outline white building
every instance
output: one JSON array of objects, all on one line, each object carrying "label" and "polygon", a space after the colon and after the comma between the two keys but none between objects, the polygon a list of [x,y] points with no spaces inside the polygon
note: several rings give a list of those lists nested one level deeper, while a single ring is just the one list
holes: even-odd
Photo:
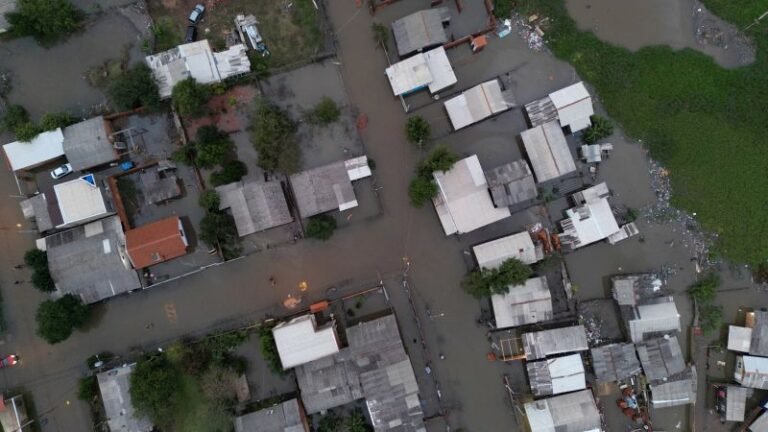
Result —
[{"label": "white building", "polygon": [[457,79],[444,48],[439,47],[424,53],[420,53],[392,65],[388,67],[385,71],[395,96],[404,96],[428,87],[430,93],[434,94],[457,83]]},{"label": "white building", "polygon": [[602,432],[601,416],[590,390],[583,390],[578,392],[570,393],[530,402],[523,405],[530,432],[554,432],[558,431],[577,432]]},{"label": "white building", "polygon": [[525,106],[530,122],[533,127],[549,122],[557,120],[562,128],[568,127],[572,133],[585,129],[591,125],[590,117],[594,114],[591,98],[583,82],[579,82],[552,93],[546,97],[529,103]]},{"label": "white building", "polygon": [[745,355],[741,356],[737,356],[734,375],[734,379],[744,387],[763,389],[768,390],[768,358]]},{"label": "white building", "polygon": [[604,182],[596,185],[572,195],[573,200],[577,203],[577,206],[566,210],[567,218],[559,222],[562,230],[561,238],[562,244],[569,244],[574,250],[592,243],[606,239],[620,231],[618,224],[608,201],[608,187]]},{"label": "white building", "polygon": [[287,322],[281,323],[274,327],[272,331],[281,361],[284,369],[288,369],[311,362],[315,360],[335,354],[341,349],[334,321],[318,328],[314,315],[308,314],[293,319]]},{"label": "white building", "polygon": [[635,343],[641,343],[647,334],[680,331],[680,316],[673,298],[669,297],[666,302],[651,304],[646,304],[637,306],[634,311],[634,318],[628,321],[629,332],[631,340]]},{"label": "white building", "polygon": [[497,78],[480,84],[465,91],[461,94],[445,102],[444,105],[453,126],[454,130],[458,130],[492,116],[510,109],[515,106],[514,98],[509,90],[502,90],[501,84]]},{"label": "white building", "polygon": [[527,363],[526,368],[528,373],[530,386],[533,394],[536,397],[561,394],[584,389],[586,388],[585,371],[582,359],[580,354],[573,354],[565,356],[553,358]]},{"label": "white building", "polygon": [[527,130],[521,133],[521,137],[536,178],[539,183],[554,179],[576,171],[576,165],[561,128],[554,122],[549,122]]},{"label": "white building", "polygon": [[553,315],[552,297],[545,276],[528,279],[525,284],[518,286],[511,286],[509,292],[505,294],[494,294],[491,298],[492,305],[497,328],[505,328],[551,320]]},{"label": "white building", "polygon": [[56,227],[67,227],[77,225],[103,217],[111,213],[107,208],[101,189],[98,185],[94,174],[87,174],[76,179],[62,183],[54,185],[53,189],[57,201],[62,223]]},{"label": "white building", "polygon": [[515,258],[526,264],[531,265],[545,258],[542,244],[534,244],[530,235],[527,231],[523,231],[478,245],[473,247],[473,251],[480,268],[486,268],[490,269],[498,267],[505,261],[511,258]]},{"label": "white building", "polygon": [[65,155],[63,144],[65,139],[61,128],[51,131],[43,132],[39,134],[29,142],[18,141],[3,145],[4,153],[12,171],[31,169],[52,161]]}]

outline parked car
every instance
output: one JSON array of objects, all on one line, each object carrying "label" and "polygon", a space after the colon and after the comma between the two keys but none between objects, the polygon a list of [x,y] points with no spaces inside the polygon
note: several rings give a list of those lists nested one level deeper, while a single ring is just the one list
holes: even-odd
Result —
[{"label": "parked car", "polygon": [[5,368],[13,366],[17,364],[18,362],[18,356],[14,354],[12,354],[5,357],[0,360],[0,368]]},{"label": "parked car", "polygon": [[196,24],[201,20],[203,15],[205,11],[205,6],[201,4],[197,4],[189,16],[189,20],[191,23]]},{"label": "parked car", "polygon": [[73,172],[73,170],[71,164],[67,163],[65,164],[60,166],[51,171],[51,177],[54,179],[59,179]]},{"label": "parked car", "polygon": [[192,25],[187,26],[187,27],[185,39],[185,43],[190,43],[196,41],[197,34],[197,30],[196,26]]}]

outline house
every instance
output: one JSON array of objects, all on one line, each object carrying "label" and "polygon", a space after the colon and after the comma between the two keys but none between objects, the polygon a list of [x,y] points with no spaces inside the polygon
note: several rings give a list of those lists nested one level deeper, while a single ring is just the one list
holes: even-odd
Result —
[{"label": "house", "polygon": [[562,128],[569,128],[572,134],[591,126],[590,118],[594,113],[591,98],[583,82],[579,82],[549,94],[547,97],[531,102],[525,106],[528,117],[532,127],[557,120]]},{"label": "house", "polygon": [[506,90],[502,88],[501,82],[497,79],[492,79],[466,90],[461,94],[445,102],[444,105],[452,124],[454,130],[457,131],[472,124],[479,122],[485,119],[508,110],[516,106],[515,100],[511,90]]},{"label": "house", "polygon": [[624,380],[637,375],[642,372],[641,366],[636,354],[634,345],[630,343],[615,343],[591,349],[592,364],[595,374],[598,383],[609,383]]},{"label": "house", "polygon": [[438,187],[438,195],[432,200],[446,235],[467,233],[510,216],[510,211],[507,207],[497,208],[493,205],[482,168],[476,154],[455,163],[453,167],[447,172],[437,171],[432,174]]},{"label": "house", "polygon": [[622,314],[625,319],[630,339],[635,343],[640,343],[647,337],[661,334],[665,334],[681,330],[680,325],[680,315],[677,310],[674,298],[670,296],[659,299],[655,302],[636,306],[628,310]]},{"label": "house", "polygon": [[0,34],[4,33],[10,29],[10,24],[6,18],[6,14],[16,11],[17,1],[15,0],[0,0]]},{"label": "house", "polygon": [[[768,432],[768,410],[764,410],[749,426],[749,430],[752,432]],[[764,404],[762,408],[765,408]]]},{"label": "house", "polygon": [[15,172],[19,171],[32,169],[53,161],[65,155],[63,146],[64,138],[62,129],[55,129],[55,130],[40,133],[29,142],[18,141],[3,145],[4,154],[11,170]]},{"label": "house", "polygon": [[585,372],[583,362],[580,354],[573,354],[565,356],[546,359],[527,363],[526,367],[529,379],[530,387],[534,396],[538,397],[568,393],[574,391],[586,389]]},{"label": "house", "polygon": [[129,230],[125,233],[127,254],[134,268],[138,270],[166,261],[183,256],[187,253],[188,241],[181,220],[178,216],[172,216]]},{"label": "house", "polygon": [[444,48],[442,46],[423,53],[420,53],[392,65],[384,70],[389,80],[395,96],[405,96],[427,87],[430,93],[434,94],[455,84],[457,79]]},{"label": "house", "polygon": [[497,207],[511,206],[535,199],[538,195],[538,190],[530,167],[526,161],[522,159],[510,163],[499,166],[485,172],[486,179],[489,186],[494,204]]},{"label": "house", "polygon": [[757,356],[768,357],[768,312],[761,310],[750,311],[746,315],[746,326],[729,326],[728,345],[729,350],[746,353]]},{"label": "house", "polygon": [[130,393],[130,376],[135,368],[135,364],[130,364],[97,374],[97,380],[104,407],[104,413],[110,431],[141,432],[149,432],[153,430],[153,426],[149,419],[138,414],[132,404]]},{"label": "house", "polygon": [[220,186],[215,189],[220,198],[219,210],[230,210],[234,220],[238,234],[241,237],[292,222],[293,218],[290,213],[281,182],[277,181],[266,182],[248,181],[241,181]]},{"label": "house", "polygon": [[736,357],[736,363],[734,375],[735,381],[746,387],[768,390],[768,358],[745,355],[740,355]]},{"label": "house", "polygon": [[23,431],[23,428],[31,424],[27,411],[23,396],[21,394],[6,399],[6,398],[0,395],[0,430],[7,431]]},{"label": "house", "polygon": [[112,132],[111,123],[102,116],[98,116],[69,126],[63,129],[63,147],[67,160],[71,164],[74,171],[82,171],[107,164],[118,159],[119,155],[113,143],[111,136]]},{"label": "house", "polygon": [[530,402],[524,404],[525,417],[527,421],[529,430],[533,432],[602,432],[602,420],[593,396],[591,390],[582,390],[577,392],[569,393]]},{"label": "house", "polygon": [[59,294],[72,294],[79,297],[86,303],[93,303],[140,288],[141,286],[137,273],[132,268],[125,249],[125,237],[119,217],[112,216],[53,234],[38,240],[38,247],[47,253],[49,270]]},{"label": "house", "polygon": [[394,314],[362,322],[346,329],[348,345],[335,354],[300,366],[295,369],[301,396],[308,413],[313,414],[364,399],[375,432],[426,432],[415,374],[402,342]]},{"label": "house", "polygon": [[444,25],[450,21],[450,11],[446,8],[442,7],[440,8],[428,9],[419,11],[392,22],[392,29],[399,54],[402,58],[416,52],[418,52],[442,45],[449,41],[449,37],[445,29]]},{"label": "house", "polygon": [[104,194],[98,184],[96,177],[92,174],[86,174],[72,180],[57,184],[45,191],[21,202],[20,205],[25,218],[36,222],[38,231],[42,233],[53,229],[63,229],[79,225],[102,218],[114,213],[112,209],[112,204],[106,200]]},{"label": "house", "polygon": [[530,265],[542,260],[544,256],[543,246],[539,243],[534,244],[531,236],[527,231],[523,231],[478,245],[473,247],[473,251],[479,267],[490,269],[497,268],[505,261],[509,259],[516,259],[526,264]]},{"label": "house", "polygon": [[553,311],[552,298],[545,276],[528,279],[524,285],[516,286],[511,286],[509,292],[505,294],[493,294],[491,300],[497,328],[505,328],[551,320],[554,316]]},{"label": "house", "polygon": [[585,328],[582,324],[574,326],[526,333],[522,334],[522,339],[525,356],[527,361],[542,359],[546,357],[561,354],[584,351],[588,350],[588,346]]},{"label": "house", "polygon": [[142,193],[146,205],[157,205],[182,196],[182,192],[179,180],[175,173],[177,168],[175,163],[169,160],[160,160],[158,163],[151,166],[143,167],[138,173]]},{"label": "house", "polygon": [[314,314],[307,314],[279,324],[272,329],[273,334],[282,365],[285,370],[337,353],[340,349],[340,342],[336,330],[334,321],[318,327]]},{"label": "house", "polygon": [[663,283],[659,275],[654,273],[637,273],[612,276],[611,279],[613,297],[619,306],[625,306],[634,307],[658,298],[667,296],[672,293],[665,288]]},{"label": "house", "polygon": [[549,122],[524,131],[520,136],[537,180],[540,183],[561,177],[576,171],[576,167],[574,159],[562,130],[555,122]]},{"label": "house", "polygon": [[250,62],[247,56],[246,47],[242,44],[237,44],[220,53],[213,52],[208,39],[180,45],[167,51],[145,57],[145,61],[152,71],[158,86],[161,98],[170,98],[174,85],[188,78],[194,78],[198,83],[207,84],[220,82],[230,77],[250,72]]},{"label": "house", "polygon": [[620,230],[607,198],[607,186],[604,182],[572,195],[572,197],[577,206],[566,210],[567,218],[560,221],[560,226],[563,232],[560,237],[562,243],[576,249],[607,238]]},{"label": "house", "polygon": [[234,423],[235,432],[310,432],[309,423],[305,412],[300,400],[294,398],[271,407],[262,409],[258,411],[236,417]]},{"label": "house", "polygon": [[694,404],[696,400],[697,382],[697,376],[695,366],[691,366],[682,373],[668,381],[649,385],[651,390],[651,403],[653,408],[656,409],[690,404]]},{"label": "house", "polygon": [[681,349],[676,336],[666,338],[656,338],[637,345],[637,352],[645,375],[649,382],[653,383],[657,383],[669,381],[672,377],[685,371],[686,366]]},{"label": "house", "polygon": [[358,203],[353,188],[352,181],[370,176],[371,172],[367,162],[367,157],[363,156],[344,161],[340,161],[304,171],[291,175],[289,180],[296,202],[300,216],[306,218],[319,214],[334,210],[344,211],[356,207]]},{"label": "house", "polygon": [[726,421],[743,422],[745,418],[746,402],[747,398],[752,396],[753,391],[750,389],[734,385],[725,386],[726,396]]}]

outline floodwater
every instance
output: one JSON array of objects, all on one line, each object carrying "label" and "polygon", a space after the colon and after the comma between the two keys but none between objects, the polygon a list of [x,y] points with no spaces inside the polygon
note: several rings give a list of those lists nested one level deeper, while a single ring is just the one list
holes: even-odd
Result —
[{"label": "floodwater", "polygon": [[752,63],[755,55],[754,50],[736,27],[722,20],[708,11],[697,0],[567,0],[567,9],[582,30],[590,30],[603,40],[635,51],[647,46],[660,45],[667,45],[674,49],[691,48],[712,57],[718,64],[726,68],[734,68]]}]

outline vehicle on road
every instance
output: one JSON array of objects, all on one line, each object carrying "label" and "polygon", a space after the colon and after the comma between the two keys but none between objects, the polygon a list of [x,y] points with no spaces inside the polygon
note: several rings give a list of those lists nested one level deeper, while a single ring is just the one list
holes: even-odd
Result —
[{"label": "vehicle on road", "polygon": [[17,364],[18,362],[18,356],[14,354],[12,354],[3,358],[0,362],[0,368],[6,368],[11,367]]},{"label": "vehicle on road", "polygon": [[59,179],[73,172],[73,170],[71,164],[67,163],[58,167],[51,171],[51,177],[54,179]]},{"label": "vehicle on road", "polygon": [[188,43],[195,42],[197,38],[197,27],[194,25],[189,25],[186,30],[185,43]]},{"label": "vehicle on road", "polygon": [[189,16],[189,21],[194,24],[195,24],[199,23],[203,16],[205,12],[205,6],[201,4],[197,4]]}]

